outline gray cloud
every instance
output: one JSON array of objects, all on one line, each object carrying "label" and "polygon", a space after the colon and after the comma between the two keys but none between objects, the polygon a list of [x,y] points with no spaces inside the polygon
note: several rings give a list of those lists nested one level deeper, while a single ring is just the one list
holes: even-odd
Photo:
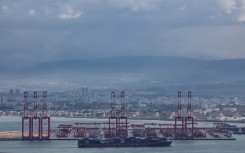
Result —
[{"label": "gray cloud", "polygon": [[245,0],[142,0],[78,0],[56,0],[52,1],[48,0],[37,1],[27,0],[0,0],[0,56],[3,57],[0,63],[3,64],[15,65],[55,60],[70,59],[132,55],[176,55],[194,57],[198,57],[207,56],[221,58],[245,58],[244,44],[245,28],[243,28],[245,20]]}]

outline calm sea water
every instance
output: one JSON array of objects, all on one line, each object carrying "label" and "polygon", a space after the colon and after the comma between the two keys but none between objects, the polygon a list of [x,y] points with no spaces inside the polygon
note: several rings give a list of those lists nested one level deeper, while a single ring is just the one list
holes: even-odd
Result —
[{"label": "calm sea water", "polygon": [[[0,141],[0,152],[13,153],[73,153],[109,153],[107,152],[115,153],[113,152],[122,153],[245,153],[245,135],[233,135],[238,139],[234,141],[221,141],[223,140],[209,141],[198,140],[192,141],[191,140],[185,141],[179,140],[173,141],[172,147],[154,148],[88,148],[77,148],[77,141],[34,141]],[[0,117],[0,131],[9,130],[20,130],[20,118],[14,117]],[[53,127],[61,123],[75,123],[78,119],[54,118],[52,124],[53,122]],[[95,119],[79,119],[79,121],[98,121]]]},{"label": "calm sea water", "polygon": [[183,140],[174,141],[171,147],[155,148],[88,148],[77,148],[77,141],[36,141],[38,142],[32,141],[4,141],[0,142],[0,152],[15,153],[72,153],[109,153],[107,152],[115,153],[113,152],[122,153],[178,153],[245,153],[245,136],[239,135],[235,141],[200,141],[202,140],[196,141],[181,141]]}]

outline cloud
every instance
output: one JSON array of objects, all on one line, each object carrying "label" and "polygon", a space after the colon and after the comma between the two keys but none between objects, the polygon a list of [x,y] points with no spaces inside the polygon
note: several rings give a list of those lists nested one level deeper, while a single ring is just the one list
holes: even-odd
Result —
[{"label": "cloud", "polygon": [[160,0],[115,0],[117,1],[113,0],[107,0],[107,4],[108,3],[116,7],[117,8],[122,9],[129,10],[133,12],[144,11],[149,11],[154,9],[157,8],[157,7],[160,2]]},{"label": "cloud", "polygon": [[34,9],[30,9],[29,11],[29,15],[32,16],[34,16],[36,12]]},{"label": "cloud", "polygon": [[185,11],[186,9],[186,5],[184,5],[178,9],[180,10],[178,11]]},{"label": "cloud", "polygon": [[245,22],[245,0],[242,0],[242,12],[238,18],[238,21],[241,22]]},{"label": "cloud", "polygon": [[228,14],[236,20],[236,21],[241,22],[245,22],[245,0],[217,0],[217,1],[225,11]]},{"label": "cloud", "polygon": [[226,12],[226,13],[230,14],[231,13],[235,10],[237,9],[237,1],[235,0],[217,0],[222,6],[225,10]]},{"label": "cloud", "polygon": [[1,10],[5,11],[8,10],[8,6],[1,6]]},{"label": "cloud", "polygon": [[59,13],[59,18],[62,19],[74,19],[79,18],[82,14],[82,12],[80,11],[75,11],[74,8],[73,10],[71,6],[67,5],[66,5],[62,7],[61,10],[60,15]]},{"label": "cloud", "polygon": [[5,17],[10,11],[8,6],[6,5],[2,5],[2,7],[0,2],[0,17]]},{"label": "cloud", "polygon": [[203,56],[230,57],[234,54],[240,57],[245,57],[244,44],[245,29],[240,27],[242,22],[245,22],[245,0],[157,0],[57,0],[44,0],[40,1],[26,0],[22,1],[16,0],[0,0],[0,57],[3,57],[0,62],[12,63],[34,62],[38,62],[69,59],[80,58],[92,58],[116,56],[145,55],[180,55],[192,57]]},{"label": "cloud", "polygon": [[245,22],[245,13],[244,13],[240,15],[238,19],[239,22]]}]

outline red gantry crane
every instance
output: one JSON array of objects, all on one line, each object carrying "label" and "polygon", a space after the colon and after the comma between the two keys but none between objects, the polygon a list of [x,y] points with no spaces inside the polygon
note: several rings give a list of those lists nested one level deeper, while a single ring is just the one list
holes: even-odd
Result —
[{"label": "red gantry crane", "polygon": [[189,139],[193,139],[194,137],[194,119],[192,109],[192,97],[191,99],[192,95],[190,90],[188,93],[188,102],[187,111],[187,115],[185,117],[185,138]]},{"label": "red gantry crane", "polygon": [[39,115],[38,114],[38,103],[37,92],[34,92],[34,106],[32,120],[31,124],[32,126],[31,130],[32,132],[32,139],[36,140],[41,138],[41,119]]},{"label": "red gantry crane", "polygon": [[184,117],[182,113],[181,98],[181,92],[178,92],[178,100],[177,115],[175,117],[175,121],[174,128],[175,138],[181,138],[181,140],[184,136]]},{"label": "red gantry crane", "polygon": [[50,125],[50,117],[48,112],[47,97],[47,92],[43,92],[43,111],[41,119],[41,139],[49,139],[50,137],[50,130],[51,132]]},{"label": "red gantry crane", "polygon": [[28,107],[28,92],[24,92],[24,114],[22,118],[22,140],[30,140],[32,138],[31,129],[32,129],[31,122],[31,117],[29,116]]}]

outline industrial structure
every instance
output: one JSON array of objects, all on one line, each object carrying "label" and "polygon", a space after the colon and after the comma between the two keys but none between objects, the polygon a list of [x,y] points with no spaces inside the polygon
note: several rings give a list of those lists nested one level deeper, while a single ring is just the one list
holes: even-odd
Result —
[{"label": "industrial structure", "polygon": [[184,138],[184,117],[182,113],[181,97],[181,92],[178,92],[178,101],[177,112],[177,116],[176,114],[175,119],[174,130],[175,138],[182,138],[180,139]]},{"label": "industrial structure", "polygon": [[182,105],[181,100],[182,102],[181,93],[179,90],[178,95],[178,99],[177,114],[175,117],[175,121],[174,128],[175,138],[178,139],[193,139],[194,137],[194,133],[195,129],[194,125],[196,124],[194,121],[194,119],[192,111],[192,96],[191,91],[188,91],[188,99],[186,113],[185,115],[182,110]]},{"label": "industrial structure", "polygon": [[28,93],[26,92],[24,92],[24,114],[22,118],[22,138],[23,140],[27,140],[32,138],[31,129],[32,129],[31,122],[31,118],[29,114],[28,105]]},{"label": "industrial structure", "polygon": [[118,122],[117,127],[118,125],[117,129],[119,138],[120,137],[122,137],[126,138],[128,135],[128,122],[126,113],[125,102],[125,92],[121,92],[121,101],[120,114],[118,118]]},{"label": "industrial structure", "polygon": [[[186,114],[182,109],[182,101],[181,92],[178,92],[177,109],[174,120],[174,123],[163,124],[161,123],[137,123],[129,124],[128,119],[126,114],[125,93],[123,90],[120,94],[120,105],[117,99],[116,102],[116,93],[111,91],[110,95],[111,105],[109,120],[108,122],[98,123],[99,122],[93,123],[76,123],[73,125],[60,125],[58,128],[57,136],[65,135],[65,137],[69,137],[69,135],[73,135],[77,137],[87,137],[91,138],[98,137],[100,132],[102,131],[105,133],[105,137],[109,138],[116,137],[121,138],[125,138],[129,136],[140,137],[170,137],[176,139],[186,139],[205,138],[207,129],[205,128],[198,128],[194,126],[195,124],[194,117],[192,111],[192,96],[190,91],[188,92],[188,96]],[[62,131],[69,132],[65,134],[62,134],[61,135]]]},{"label": "industrial structure", "polygon": [[[237,127],[230,127],[225,124],[215,124],[214,128],[201,127],[197,127],[196,124],[192,109],[192,94],[190,90],[188,93],[188,98],[186,98],[187,105],[186,109],[182,109],[182,96],[180,91],[178,92],[177,97],[177,108],[175,114],[173,123],[160,123],[155,121],[151,122],[147,122],[129,123],[126,112],[125,92],[123,91],[117,96],[114,91],[110,93],[110,114],[108,120],[105,122],[79,122],[72,124],[61,124],[57,127],[55,135],[57,139],[62,138],[68,139],[87,138],[99,138],[99,137],[107,139],[112,138],[119,138],[122,140],[132,136],[144,138],[149,137],[156,137],[161,138],[168,137],[172,139],[206,139],[207,134],[211,135],[214,137],[218,137],[217,134],[212,133],[218,132],[222,133],[227,132],[230,128],[234,129]],[[28,105],[28,92],[24,92],[24,114],[22,118],[22,140],[46,140],[50,139],[51,133],[51,120],[48,112],[47,97],[47,92],[43,92],[42,99],[41,97],[43,103],[42,108],[42,112],[38,110],[38,93],[34,91],[33,102],[33,109],[34,110],[30,111]],[[119,100],[115,98],[119,96]],[[226,135],[230,136],[229,133]]]},{"label": "industrial structure", "polygon": [[125,102],[124,100],[125,96],[125,92],[121,92],[121,99],[120,110],[118,110],[116,109],[115,92],[111,92],[111,110],[109,118],[109,131],[108,136],[111,137],[117,136],[120,137],[127,137],[128,135],[128,123],[126,113]]},{"label": "industrial structure", "polygon": [[117,131],[118,117],[116,113],[116,107],[115,96],[115,92],[111,92],[111,109],[109,119],[109,129],[108,129],[109,131],[108,136],[112,137],[118,135]]},{"label": "industrial structure", "polygon": [[28,108],[28,92],[24,92],[24,114],[22,118],[22,140],[38,140],[49,139],[50,137],[50,117],[48,113],[47,104],[46,97],[47,99],[47,92],[43,92],[43,111],[41,116],[39,115],[38,106],[38,93],[36,92],[32,93],[34,94],[34,99],[33,110],[32,115],[30,112]]},{"label": "industrial structure", "polygon": [[34,103],[33,114],[31,118],[31,125],[32,129],[31,127],[32,139],[36,140],[39,139],[40,139],[41,125],[41,119],[38,113],[38,103],[37,92],[34,92]]},{"label": "industrial structure", "polygon": [[51,129],[50,124],[50,117],[48,113],[47,97],[47,92],[43,92],[43,111],[41,119],[41,139],[49,139],[50,137],[50,130],[51,132],[50,127]]},{"label": "industrial structure", "polygon": [[193,139],[194,137],[194,119],[192,111],[192,100],[191,95],[192,97],[190,90],[188,93],[188,100],[187,113],[185,117],[185,138],[189,139]]}]

